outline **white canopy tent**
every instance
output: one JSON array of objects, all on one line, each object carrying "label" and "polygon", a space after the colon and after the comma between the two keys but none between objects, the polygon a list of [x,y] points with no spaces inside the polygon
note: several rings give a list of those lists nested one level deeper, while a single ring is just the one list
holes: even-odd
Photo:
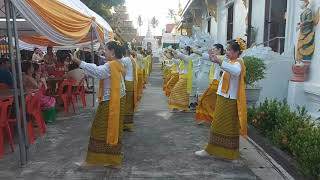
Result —
[{"label": "white canopy tent", "polygon": [[[28,160],[28,147],[26,127],[21,125],[26,123],[26,111],[23,86],[22,82],[21,69],[20,49],[32,49],[37,46],[43,49],[47,45],[36,43],[40,41],[34,41],[35,43],[21,41],[20,37],[24,36],[30,38],[43,40],[45,36],[47,42],[54,43],[55,48],[66,49],[81,47],[86,47],[91,46],[92,58],[93,58],[94,43],[98,44],[107,41],[112,30],[109,24],[101,17],[87,7],[79,0],[0,0],[0,36],[7,36],[7,40],[9,47],[9,56],[11,63],[12,72],[16,115],[17,119],[19,140],[20,160],[21,165],[25,165]],[[68,31],[68,27],[74,27],[73,31]],[[61,18],[57,20],[54,17],[56,16]],[[78,36],[72,36],[75,34],[81,34]],[[76,21],[81,22],[80,26]],[[71,16],[67,16],[68,12]],[[61,31],[62,28],[65,32]]]},{"label": "white canopy tent", "polygon": [[[80,42],[76,40],[70,38],[63,35],[53,28],[50,25],[46,20],[36,13],[26,0],[11,0],[17,9],[16,13],[17,19],[16,23],[19,37],[41,37],[45,36],[49,40],[57,44],[53,46],[57,49],[64,49],[73,48],[81,46],[90,47],[91,41],[91,33],[88,33],[88,37]],[[93,33],[93,40],[97,42],[98,39],[102,43],[110,40],[108,35],[113,32],[111,26],[100,16],[89,8],[79,0],[54,0],[76,11],[85,16],[90,17],[93,19],[92,25],[95,33]],[[4,0],[0,0],[0,36],[5,34],[6,29],[6,24],[4,6]],[[44,46],[43,44],[39,44],[35,42],[24,42],[23,49],[30,49],[32,45],[32,47],[40,46]],[[103,28],[104,34],[104,39],[99,39],[99,36],[96,30],[97,25]]]}]

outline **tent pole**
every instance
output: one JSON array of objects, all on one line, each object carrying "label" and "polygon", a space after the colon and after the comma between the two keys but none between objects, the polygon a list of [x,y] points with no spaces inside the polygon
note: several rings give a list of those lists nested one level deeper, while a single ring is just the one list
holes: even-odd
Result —
[{"label": "tent pole", "polygon": [[[17,29],[16,20],[16,12],[15,14],[16,9],[14,5],[11,3],[12,16],[13,22],[13,31],[15,40],[16,56],[17,69],[18,81],[20,89],[20,94],[21,94],[20,98],[22,113],[21,111],[23,120],[23,124],[27,124],[26,115],[26,107],[24,93],[25,95],[22,78],[21,59],[19,43],[19,37]],[[24,143],[25,143],[26,149],[26,161],[27,163],[29,158],[28,155],[29,155],[28,153],[29,145],[27,133],[27,127],[25,126],[23,126]]]},{"label": "tent pole", "polygon": [[[93,64],[94,62],[94,52],[93,37],[94,34],[93,30],[94,30],[92,26],[91,29],[91,37],[90,35],[91,39],[91,58]],[[93,98],[93,102],[91,103],[93,103],[93,107],[95,107],[95,80],[93,76],[92,78],[93,90],[92,94]]]},{"label": "tent pole", "polygon": [[8,37],[9,51],[10,56],[9,56],[11,64],[12,75],[13,81],[14,95],[15,103],[15,107],[18,130],[19,141],[20,161],[20,165],[22,166],[26,164],[26,152],[24,139],[21,127],[22,127],[21,122],[21,117],[19,105],[19,98],[17,85],[16,72],[16,66],[14,58],[13,46],[12,37],[12,32],[10,18],[10,0],[4,0],[5,6],[6,20]]}]

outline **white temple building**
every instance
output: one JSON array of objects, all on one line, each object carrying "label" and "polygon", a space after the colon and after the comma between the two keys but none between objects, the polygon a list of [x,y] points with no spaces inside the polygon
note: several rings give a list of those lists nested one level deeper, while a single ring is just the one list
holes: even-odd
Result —
[{"label": "white temple building", "polygon": [[[202,31],[211,34],[217,40],[216,43],[220,43],[226,45],[228,40],[240,37],[247,40],[248,26],[251,30],[251,41],[252,48],[247,50],[246,54],[260,57],[267,64],[266,78],[257,84],[263,88],[260,94],[259,102],[263,102],[266,98],[270,99],[287,100],[290,105],[294,108],[298,106],[305,106],[313,117],[320,117],[320,50],[320,23],[314,25],[313,30],[315,34],[314,39],[314,52],[310,61],[308,61],[309,71],[307,69],[305,74],[299,74],[306,77],[300,81],[293,80],[301,70],[294,65],[297,59],[295,51],[298,45],[298,38],[300,31],[298,25],[303,10],[301,6],[301,0],[203,0],[199,1],[193,0],[189,0],[182,12],[182,19],[177,28],[177,32],[181,32],[181,34],[191,36],[190,31],[192,25],[196,25],[202,29]],[[319,18],[320,0],[310,0],[308,6],[312,11],[315,19]]]},{"label": "white temple building", "polygon": [[142,42],[142,48],[147,49],[145,50],[150,50],[154,53],[152,54],[156,54],[156,53],[159,48],[159,42],[158,42],[159,40],[155,38],[154,37],[150,29],[150,24],[148,27],[148,30],[145,37]]}]

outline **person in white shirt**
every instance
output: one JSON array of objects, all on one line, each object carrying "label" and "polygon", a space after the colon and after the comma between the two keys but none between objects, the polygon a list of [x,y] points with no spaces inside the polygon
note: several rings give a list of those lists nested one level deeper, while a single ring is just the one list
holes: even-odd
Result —
[{"label": "person in white shirt", "polygon": [[42,52],[39,48],[35,47],[37,48],[34,48],[34,52],[32,57],[32,61],[37,63],[42,62],[44,57]]},{"label": "person in white shirt", "polygon": [[124,130],[128,131],[132,131],[133,129],[134,122],[133,118],[135,106],[134,101],[134,75],[133,62],[131,61],[130,54],[128,47],[124,46],[124,56],[121,60],[122,63],[126,70],[125,80],[126,90],[126,103],[124,113]]},{"label": "person in white shirt", "polygon": [[217,158],[234,161],[239,160],[239,135],[247,136],[247,109],[245,91],[245,84],[244,79],[246,70],[242,60],[240,57],[241,53],[246,49],[246,44],[244,40],[240,39],[229,41],[226,53],[227,57],[226,59],[220,58],[210,51],[210,57],[211,61],[219,65],[223,71],[223,73],[218,88],[217,94],[218,96],[216,102],[214,117],[211,125],[209,141],[204,150],[194,152],[198,156],[213,156]]},{"label": "person in white shirt", "polygon": [[84,87],[87,87],[85,79],[86,77],[85,71],[82,69],[80,69],[79,65],[74,63],[72,63],[68,65],[68,71],[66,75],[65,74],[65,78],[75,80],[76,82],[75,86],[79,85],[79,84],[83,79],[84,83]]},{"label": "person in white shirt", "polygon": [[92,63],[87,63],[78,59],[78,58],[71,55],[73,62],[77,64],[87,73],[96,78],[100,79],[98,96],[99,104],[92,126],[86,159],[84,163],[76,163],[77,165],[84,166],[105,166],[120,167],[123,159],[122,151],[123,117],[123,111],[125,103],[125,86],[123,78],[123,67],[120,60],[123,55],[122,47],[119,42],[111,41],[106,44],[105,50],[107,62],[105,64],[98,66]]}]

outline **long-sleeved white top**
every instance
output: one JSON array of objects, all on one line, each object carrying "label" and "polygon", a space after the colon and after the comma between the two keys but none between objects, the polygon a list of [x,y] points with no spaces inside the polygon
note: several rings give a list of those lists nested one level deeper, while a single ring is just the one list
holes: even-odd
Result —
[{"label": "long-sleeved white top", "polygon": [[184,60],[184,69],[182,69],[180,70],[180,74],[187,74],[188,72],[188,64],[191,59],[191,57],[180,52],[177,52],[178,59],[179,57],[183,62]]},{"label": "long-sleeved white top", "polygon": [[126,73],[125,80],[128,81],[133,81],[133,65],[131,59],[128,57],[123,57],[121,60],[122,63],[126,69]]},{"label": "long-sleeved white top", "polygon": [[[110,100],[110,77],[112,76],[109,63],[106,63],[103,65],[98,66],[92,63],[87,63],[83,61],[80,64],[80,68],[82,68],[85,72],[91,76],[95,77],[99,79],[104,80],[104,92],[103,101],[107,101]],[[120,88],[120,96],[123,97],[126,95],[126,91],[124,81],[122,76],[121,74]]]},{"label": "long-sleeved white top", "polygon": [[[241,64],[238,62],[234,62],[236,63],[232,64],[224,60],[221,65],[221,69],[223,70],[223,74],[220,81],[217,92],[217,94],[226,98],[233,99],[237,99],[238,97],[239,82],[241,71]],[[227,93],[223,93],[222,91],[223,77],[226,72],[229,72],[230,74],[229,90]]]},{"label": "long-sleeved white top", "polygon": [[219,64],[214,63],[214,80],[220,80],[220,77],[221,69],[219,65]]}]

